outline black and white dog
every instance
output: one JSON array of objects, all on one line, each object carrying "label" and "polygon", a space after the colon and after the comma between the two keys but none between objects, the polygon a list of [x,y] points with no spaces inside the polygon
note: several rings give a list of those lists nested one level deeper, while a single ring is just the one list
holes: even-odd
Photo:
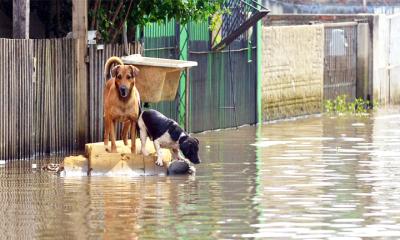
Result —
[{"label": "black and white dog", "polygon": [[148,137],[154,142],[154,146],[158,156],[156,162],[157,165],[161,166],[163,165],[161,148],[167,148],[171,150],[173,160],[183,160],[179,154],[179,150],[183,153],[184,157],[188,159],[195,164],[199,164],[201,161],[198,155],[198,147],[199,143],[198,139],[190,136],[173,120],[168,118],[156,110],[145,110],[139,115],[138,124],[140,131],[141,151],[146,157],[148,154],[145,147],[147,138]]}]

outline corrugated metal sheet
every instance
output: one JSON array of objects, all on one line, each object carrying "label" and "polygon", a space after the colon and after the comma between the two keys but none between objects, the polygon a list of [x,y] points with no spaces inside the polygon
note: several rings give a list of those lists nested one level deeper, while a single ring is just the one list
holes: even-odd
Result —
[{"label": "corrugated metal sheet", "polygon": [[324,73],[324,89],[323,94],[325,100],[329,99],[333,99],[340,95],[347,95],[349,99],[354,99],[356,95],[357,47],[357,25],[353,23],[342,23],[339,25],[325,25],[325,57],[324,62],[325,66]]}]

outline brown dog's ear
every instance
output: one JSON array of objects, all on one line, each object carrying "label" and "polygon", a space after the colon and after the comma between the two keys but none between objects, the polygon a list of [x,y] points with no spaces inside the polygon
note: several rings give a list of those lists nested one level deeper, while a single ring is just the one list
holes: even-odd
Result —
[{"label": "brown dog's ear", "polygon": [[198,144],[199,144],[199,140],[197,138],[193,137],[194,139],[197,143]]},{"label": "brown dog's ear", "polygon": [[131,70],[132,77],[134,77],[134,78],[138,76],[139,73],[139,69],[136,67],[132,65],[129,65],[129,66]]},{"label": "brown dog's ear", "polygon": [[111,77],[115,77],[117,74],[119,70],[120,66],[121,65],[117,65],[113,67],[111,71]]}]

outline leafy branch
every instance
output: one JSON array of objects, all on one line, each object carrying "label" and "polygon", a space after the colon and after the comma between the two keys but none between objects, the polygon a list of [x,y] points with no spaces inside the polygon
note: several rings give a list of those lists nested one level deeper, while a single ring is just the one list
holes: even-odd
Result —
[{"label": "leafy branch", "polygon": [[208,20],[212,15],[224,12],[224,0],[107,0],[90,0],[89,5],[91,10],[89,11],[90,21],[89,28],[98,30],[104,42],[116,42],[122,31],[123,25],[126,21],[128,26],[128,32],[132,33],[137,26],[144,26],[149,23],[157,22],[162,23],[173,19],[182,24],[187,23],[192,20],[195,21]]}]

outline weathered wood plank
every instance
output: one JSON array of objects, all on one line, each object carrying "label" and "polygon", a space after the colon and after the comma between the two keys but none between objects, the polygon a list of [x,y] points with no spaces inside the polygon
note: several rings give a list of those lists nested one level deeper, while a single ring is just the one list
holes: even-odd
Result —
[{"label": "weathered wood plank", "polygon": [[88,115],[87,98],[88,94],[87,83],[87,66],[85,60],[87,53],[87,1],[73,0],[72,2],[73,36],[76,41],[75,60],[76,64],[77,86],[77,95],[76,96],[78,104],[76,110],[78,134],[77,139],[76,139],[79,147],[83,147],[86,142],[88,138],[88,122],[89,118]]}]

